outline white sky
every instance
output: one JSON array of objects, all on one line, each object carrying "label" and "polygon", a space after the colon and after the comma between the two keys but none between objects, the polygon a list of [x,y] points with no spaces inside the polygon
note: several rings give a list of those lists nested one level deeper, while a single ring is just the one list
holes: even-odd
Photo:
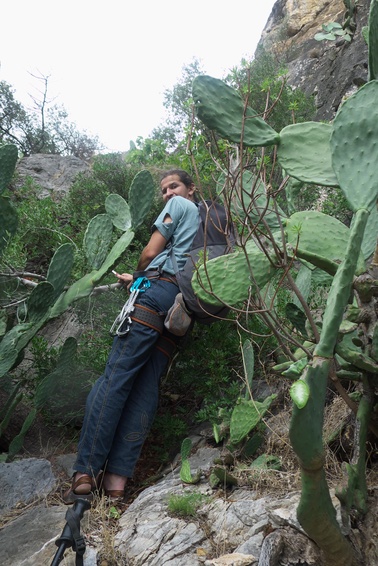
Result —
[{"label": "white sky", "polygon": [[48,95],[55,103],[63,105],[79,130],[98,137],[109,151],[124,151],[129,149],[129,142],[139,136],[146,137],[164,119],[163,92],[174,86],[182,75],[182,67],[191,63],[194,57],[200,60],[206,74],[221,78],[244,57],[251,58],[276,0],[234,0],[224,3],[217,0],[191,0],[184,2],[177,0],[108,0],[102,3],[91,0],[66,0],[62,4],[47,0],[16,0],[5,4],[1,9],[0,60],[0,79],[9,83],[15,90],[15,98],[27,107],[33,105],[28,93],[37,97],[42,84],[29,74],[50,75]]}]

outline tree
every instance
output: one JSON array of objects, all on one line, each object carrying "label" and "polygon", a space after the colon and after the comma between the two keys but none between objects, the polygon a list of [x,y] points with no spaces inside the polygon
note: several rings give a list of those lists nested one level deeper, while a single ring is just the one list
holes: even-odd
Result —
[{"label": "tree", "polygon": [[48,76],[34,76],[35,79],[42,81],[44,87],[40,92],[40,98],[31,97],[34,105],[31,111],[27,110],[15,99],[14,91],[10,85],[4,81],[0,81],[0,143],[12,143],[16,145],[20,153],[25,156],[37,153],[46,153],[77,156],[82,159],[88,159],[98,150],[102,148],[97,137],[92,137],[83,132],[78,131],[74,123],[68,121],[68,115],[63,106],[53,105],[48,99]]},{"label": "tree", "polygon": [[196,76],[202,73],[201,64],[197,59],[193,59],[193,61],[182,68],[182,75],[178,83],[176,83],[172,89],[167,89],[164,94],[164,100],[163,104],[168,112],[168,117],[164,124],[159,126],[152,131],[152,139],[164,141],[168,149],[176,149],[185,137],[186,130],[191,124],[193,115],[191,90],[193,81]]}]

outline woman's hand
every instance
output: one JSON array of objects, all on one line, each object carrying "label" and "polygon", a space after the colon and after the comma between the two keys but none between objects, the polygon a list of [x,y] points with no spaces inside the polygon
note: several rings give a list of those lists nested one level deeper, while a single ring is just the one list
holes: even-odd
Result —
[{"label": "woman's hand", "polygon": [[128,273],[126,273],[120,274],[114,271],[112,271],[113,273],[123,285],[124,286],[129,290],[133,282],[133,275]]}]

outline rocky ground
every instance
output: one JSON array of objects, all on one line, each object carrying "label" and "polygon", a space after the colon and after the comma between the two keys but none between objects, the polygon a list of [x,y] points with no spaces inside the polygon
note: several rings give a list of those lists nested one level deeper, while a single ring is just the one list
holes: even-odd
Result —
[{"label": "rocky ground", "polygon": [[[112,506],[97,496],[89,510],[84,511],[80,527],[86,542],[84,566],[130,566],[248,566],[309,566],[322,564],[318,550],[303,532],[296,518],[296,509],[299,498],[298,470],[294,469],[289,473],[274,471],[264,477],[239,476],[239,486],[212,488],[209,483],[209,470],[221,455],[221,448],[209,443],[203,435],[192,435],[193,449],[190,464],[193,475],[200,470],[200,481],[194,485],[185,484],[179,479],[180,461],[179,455],[165,470],[158,470],[147,445],[140,461],[135,481],[130,482],[124,503]],[[60,547],[55,544],[66,527],[66,508],[60,495],[69,484],[76,445],[75,439],[41,427],[37,434],[31,434],[21,458],[7,464],[0,464],[0,563],[4,566],[53,565]],[[370,485],[370,511],[363,524],[353,525],[348,533],[355,545],[363,549],[366,566],[378,566],[377,513],[378,486]],[[181,516],[171,511],[170,504],[173,498],[184,498],[194,494],[200,504],[194,513]],[[75,565],[76,555],[70,545],[65,551],[62,565]],[[340,516],[338,500],[334,497],[334,504]],[[283,421],[272,425],[284,429]]]}]

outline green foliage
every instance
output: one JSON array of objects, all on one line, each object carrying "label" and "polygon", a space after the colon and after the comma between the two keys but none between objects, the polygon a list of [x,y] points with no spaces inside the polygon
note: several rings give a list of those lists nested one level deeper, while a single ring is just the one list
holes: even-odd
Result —
[{"label": "green foliage", "polygon": [[22,188],[12,192],[11,201],[18,214],[18,229],[10,241],[4,253],[4,260],[19,270],[27,269],[36,273],[41,273],[49,263],[56,248],[70,240],[64,232],[64,226],[59,213],[59,207],[49,196],[41,200],[38,196],[38,187],[28,181]]},{"label": "green foliage", "polygon": [[294,89],[285,83],[285,60],[279,58],[261,47],[257,52],[253,61],[243,60],[240,66],[233,69],[226,78],[226,82],[235,88],[244,99],[248,96],[248,104],[262,115],[266,107],[267,94],[269,97],[269,108],[267,118],[269,123],[274,130],[279,131],[294,119],[296,123],[302,122],[313,119],[316,110],[313,98],[306,95],[299,89]]},{"label": "green foliage", "polygon": [[198,482],[200,478],[200,471],[197,472],[195,476],[192,476],[191,471],[189,460],[188,460],[192,446],[191,438],[186,438],[182,441],[181,448],[181,461],[180,478],[184,483],[193,484]]},{"label": "green foliage", "polygon": [[349,42],[352,40],[352,35],[350,31],[351,30],[343,29],[342,25],[337,22],[330,22],[326,24],[322,24],[322,32],[317,33],[313,38],[318,41],[329,40],[335,40],[339,38],[342,38]]},{"label": "green foliage", "polygon": [[207,501],[209,497],[197,492],[192,492],[185,494],[181,495],[175,494],[169,496],[168,503],[168,510],[171,515],[183,518],[196,516],[198,507],[206,501]]},{"label": "green foliage", "polygon": [[233,445],[240,443],[257,425],[268,410],[272,402],[276,397],[276,395],[271,395],[262,402],[260,402],[253,400],[240,399],[233,409],[230,426],[230,443]]},{"label": "green foliage", "polygon": [[[368,304],[374,310],[373,277],[367,276],[363,250],[364,235],[370,215],[375,213],[378,194],[376,178],[378,81],[371,80],[343,103],[332,124],[302,123],[285,126],[275,138],[278,160],[283,170],[298,181],[297,190],[305,183],[320,185],[324,187],[340,187],[354,215],[350,230],[334,218],[315,211],[292,212],[288,220],[283,221],[284,229],[263,239],[247,209],[242,210],[240,222],[244,227],[239,251],[229,255],[225,261],[212,260],[199,269],[199,279],[211,279],[211,287],[199,285],[197,279],[192,280],[195,290],[201,299],[213,292],[214,304],[224,301],[248,315],[252,313],[262,317],[277,335],[289,359],[290,371],[296,376],[304,369],[301,379],[292,386],[291,395],[294,402],[290,432],[290,440],[300,462],[302,473],[302,493],[297,515],[303,528],[322,550],[326,561],[336,566],[354,563],[353,553],[338,524],[324,474],[323,417],[328,378],[334,368],[336,354],[354,368],[354,377],[363,370],[362,385],[365,394],[359,404],[355,463],[346,467],[349,485],[341,491],[341,501],[349,512],[353,505],[362,512],[366,511],[366,491],[365,466],[367,433],[374,402],[371,395],[376,385],[377,363],[360,349],[374,335],[377,324],[376,315],[369,319],[368,326],[359,325],[360,338],[349,349],[339,337],[352,329],[342,321],[353,292],[358,298],[356,304]],[[249,116],[249,109],[236,102],[238,92],[231,93],[229,86],[209,77],[197,77],[193,92],[199,116],[207,126],[232,142],[244,139],[246,146],[253,146],[257,139],[262,146],[270,146],[273,140],[260,134],[264,131],[259,121],[250,120],[244,136],[244,116]],[[299,258],[310,269],[322,269],[333,277],[324,311],[316,321],[300,289],[295,284],[291,270]],[[230,425],[231,443],[242,440],[258,422],[267,406],[252,400],[240,399],[233,412]],[[292,332],[285,332],[285,324],[273,310],[274,300],[267,306],[270,288],[275,279],[274,272],[279,276],[279,282],[290,288],[299,300],[284,311],[291,320]],[[369,40],[370,55],[374,52],[378,35],[374,0],[370,15]],[[250,153],[246,152],[239,156],[237,168],[230,175],[240,175],[249,165]],[[316,343],[312,354],[308,343],[301,346],[300,333],[307,333],[308,326]],[[294,343],[310,357],[295,358],[290,348]],[[354,2],[348,2],[348,17],[350,26],[356,7]],[[230,193],[224,192],[225,202],[230,202]],[[356,276],[363,274],[363,283]],[[310,301],[307,284],[305,292]],[[375,59],[368,58],[374,67]],[[274,273],[268,273],[268,264]]]}]

